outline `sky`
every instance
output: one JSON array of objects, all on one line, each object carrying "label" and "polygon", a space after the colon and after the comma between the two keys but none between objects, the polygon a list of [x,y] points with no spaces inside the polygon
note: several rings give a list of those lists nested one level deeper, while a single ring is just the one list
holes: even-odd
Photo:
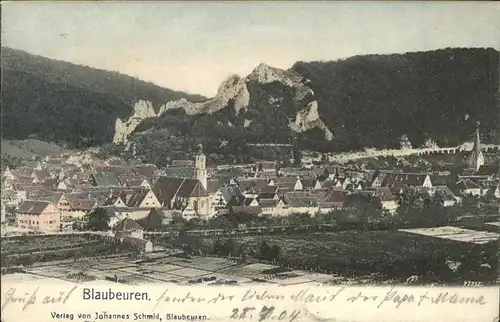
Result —
[{"label": "sky", "polygon": [[407,3],[385,2],[329,2],[325,1],[293,2],[194,2],[187,2],[7,2],[2,2],[2,45],[51,58],[123,73],[170,88],[204,95],[208,97],[214,96],[220,83],[231,74],[247,75],[261,62],[275,67],[288,68],[298,61],[336,60],[356,55],[412,52],[450,47],[492,47],[500,50],[500,3],[488,2],[415,2]]}]

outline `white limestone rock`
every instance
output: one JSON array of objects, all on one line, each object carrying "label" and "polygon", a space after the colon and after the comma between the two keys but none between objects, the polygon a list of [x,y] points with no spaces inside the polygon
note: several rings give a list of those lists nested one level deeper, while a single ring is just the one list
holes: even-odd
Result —
[{"label": "white limestone rock", "polygon": [[[246,77],[247,81],[252,81],[264,84],[278,82],[287,86],[294,88],[296,93],[294,99],[295,102],[302,102],[314,97],[314,91],[307,85],[311,82],[297,73],[289,70],[284,70],[272,67],[265,64],[260,64],[257,68],[253,70],[251,74]],[[304,132],[314,128],[318,128],[323,131],[325,135],[325,139],[329,141],[333,139],[333,134],[327,127],[321,119],[318,112],[318,104],[315,99],[307,104],[304,108],[298,110],[294,121],[289,121],[289,127],[296,132]],[[274,104],[279,104],[281,98],[269,97],[269,103]]]},{"label": "white limestone rock", "polygon": [[182,108],[188,115],[207,114],[212,114],[224,108],[228,105],[229,101],[234,100],[234,106],[237,113],[238,113],[242,110],[246,111],[248,107],[250,98],[245,82],[239,75],[231,75],[220,85],[216,96],[203,102],[190,102],[183,98],[177,101],[169,102],[162,106],[161,106],[158,114],[160,115],[168,110]]},{"label": "white limestone rock", "polygon": [[293,131],[298,132],[304,132],[314,128],[318,128],[324,132],[325,139],[329,141],[333,139],[333,134],[327,127],[324,123],[319,116],[318,110],[318,106],[317,101],[313,101],[308,104],[306,108],[298,111],[296,115],[295,120],[289,122],[289,126]]},{"label": "white limestone rock", "polygon": [[139,100],[133,107],[134,113],[129,119],[124,122],[118,117],[115,124],[115,132],[113,140],[113,144],[123,144],[127,143],[127,139],[128,137],[142,121],[148,118],[152,118],[157,116],[154,110],[152,103],[148,101],[143,100]]}]

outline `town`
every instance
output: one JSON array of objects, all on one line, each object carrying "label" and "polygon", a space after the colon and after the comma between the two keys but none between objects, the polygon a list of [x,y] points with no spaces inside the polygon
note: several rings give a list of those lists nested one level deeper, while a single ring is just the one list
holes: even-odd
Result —
[{"label": "town", "polygon": [[[173,160],[169,166],[160,170],[156,165],[124,160],[117,157],[102,160],[88,153],[78,153],[27,161],[16,169],[7,167],[2,174],[2,272],[17,272],[16,268],[48,265],[54,261],[108,261],[108,272],[100,277],[118,281],[116,261],[155,259],[173,267],[172,257],[182,255],[207,261],[211,257],[217,264],[207,264],[219,268],[220,263],[256,265],[268,273],[259,277],[259,281],[290,280],[284,272],[299,269],[322,274],[321,281],[331,281],[330,274],[338,273],[331,263],[318,261],[301,262],[286,253],[282,245],[272,244],[273,238],[317,235],[328,243],[328,236],[336,231],[356,233],[362,246],[363,234],[384,232],[404,234],[405,243],[420,243],[426,248],[423,237],[435,247],[451,250],[451,244],[435,245],[436,239],[462,245],[478,245],[483,256],[499,242],[498,230],[500,210],[499,163],[486,164],[484,154],[498,155],[498,146],[481,146],[479,124],[468,151],[452,150],[466,156],[469,164],[457,175],[441,171],[437,173],[406,172],[401,169],[369,169],[354,165],[331,164],[323,158],[303,157],[301,167],[281,167],[278,161],[261,160],[249,165],[209,166],[200,144],[192,160]],[[216,280],[193,273],[182,277],[191,283],[195,280],[208,282]],[[256,237],[261,241],[253,246],[238,244],[239,240]],[[454,271],[464,264],[448,258],[441,258]],[[483,261],[477,265],[481,269],[489,267],[494,274],[496,262]],[[324,246],[309,251],[319,254]],[[77,269],[72,275],[86,275]],[[48,266],[46,272],[55,270],[53,266]],[[211,239],[212,245],[202,243]],[[408,278],[417,272],[408,272]]]}]

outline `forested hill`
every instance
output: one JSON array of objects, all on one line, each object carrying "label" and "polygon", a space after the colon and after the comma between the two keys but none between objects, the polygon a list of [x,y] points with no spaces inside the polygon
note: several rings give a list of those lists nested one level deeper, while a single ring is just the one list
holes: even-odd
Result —
[{"label": "forested hill", "polygon": [[46,141],[65,142],[74,147],[98,144],[109,141],[113,138],[114,127],[117,117],[125,118],[131,116],[134,103],[140,99],[151,101],[156,108],[168,101],[184,98],[192,102],[206,99],[201,96],[184,93],[160,87],[154,84],[115,72],[101,70],[46,58],[2,46],[1,51],[2,83],[2,138],[23,139],[30,135]]},{"label": "forested hill", "polygon": [[326,62],[298,62],[291,68],[311,81],[309,85],[314,91],[319,108],[319,113],[326,125],[334,132],[335,140],[345,148],[380,147],[396,145],[399,137],[406,134],[414,145],[422,145],[429,137],[442,146],[461,144],[464,140],[470,140],[476,121],[480,121],[484,139],[493,142],[500,142],[499,131],[499,52],[493,49],[467,48],[451,48],[441,50],[401,54],[357,56],[343,60]]}]

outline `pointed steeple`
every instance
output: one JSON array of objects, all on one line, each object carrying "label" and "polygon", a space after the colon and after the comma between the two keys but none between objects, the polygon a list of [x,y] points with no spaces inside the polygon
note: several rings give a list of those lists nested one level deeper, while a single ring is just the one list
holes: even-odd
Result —
[{"label": "pointed steeple", "polygon": [[480,124],[479,120],[476,124],[476,130],[474,140],[474,145],[473,150],[477,157],[481,151],[480,132],[479,128],[480,126]]},{"label": "pointed steeple", "polygon": [[484,165],[484,157],[481,150],[480,133],[480,123],[479,121],[475,124],[477,125],[474,137],[474,144],[471,156],[469,162],[470,167],[476,171],[478,171],[481,166]]}]

